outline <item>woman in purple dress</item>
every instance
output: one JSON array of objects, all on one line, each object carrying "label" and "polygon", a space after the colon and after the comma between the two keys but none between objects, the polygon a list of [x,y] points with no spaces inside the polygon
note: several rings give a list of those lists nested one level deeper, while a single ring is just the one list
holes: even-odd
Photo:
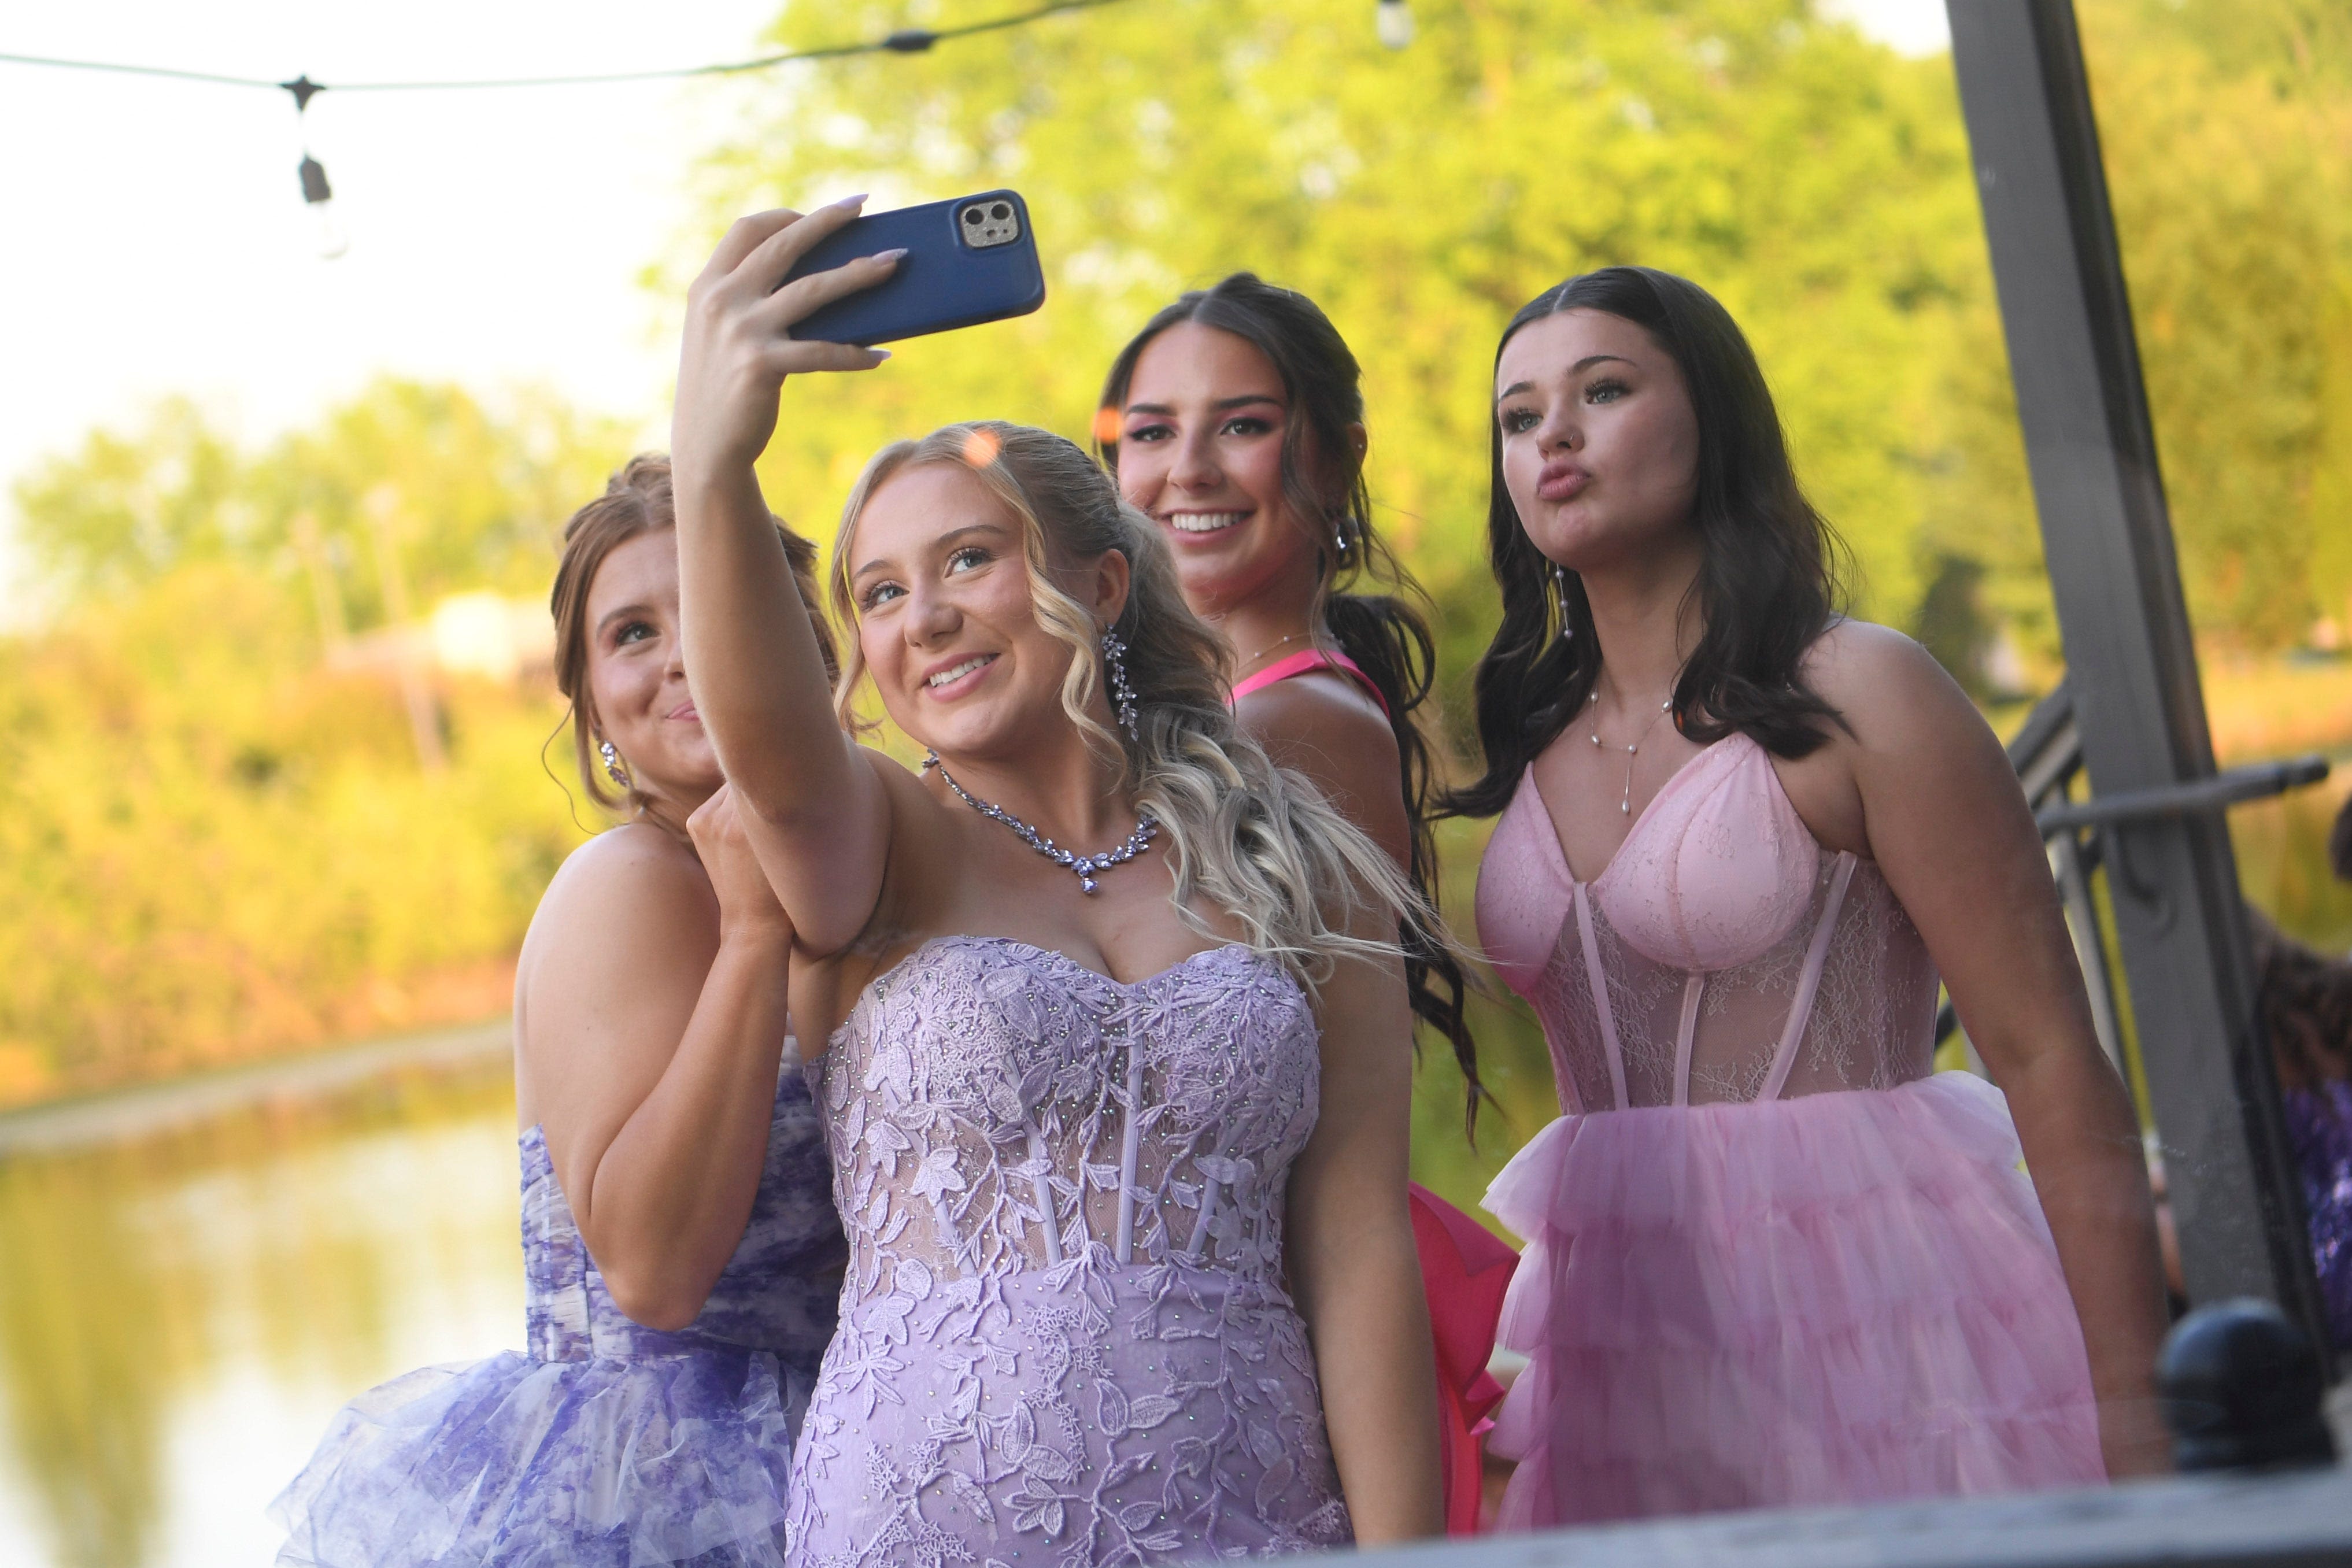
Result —
[{"label": "woman in purple dress", "polygon": [[[816,1109],[786,1039],[785,962],[792,931],[744,838],[685,681],[678,629],[678,565],[667,462],[639,457],[569,524],[553,595],[559,683],[571,700],[580,774],[591,797],[628,819],[579,848],[560,870],[536,914],[519,964],[515,1020],[529,1352],[411,1373],[349,1404],[272,1510],[289,1535],[278,1563],[325,1567],[778,1568],[792,1444],[835,1313],[845,1254]],[[805,574],[814,553],[805,541],[784,536],[777,547]]]},{"label": "woman in purple dress", "polygon": [[887,447],[868,465],[846,506],[831,578],[836,612],[853,629],[839,703],[869,677],[892,722],[932,754],[920,773],[836,737],[835,704],[753,475],[789,373],[872,368],[884,355],[789,336],[809,310],[888,275],[887,255],[776,288],[797,257],[856,216],[847,203],[808,216],[770,213],[737,224],[691,290],[676,422],[685,621],[699,700],[757,850],[794,929],[794,1013],[813,1045],[852,1253],[838,1334],[824,1359],[794,1466],[789,1556],[803,1564],[1159,1563],[1401,1540],[1440,1529],[1433,1356],[1405,1194],[1412,1027],[1397,930],[1419,901],[1391,859],[1234,727],[1215,638],[1186,608],[1163,544],[1079,447],[1036,429],[983,421]]}]

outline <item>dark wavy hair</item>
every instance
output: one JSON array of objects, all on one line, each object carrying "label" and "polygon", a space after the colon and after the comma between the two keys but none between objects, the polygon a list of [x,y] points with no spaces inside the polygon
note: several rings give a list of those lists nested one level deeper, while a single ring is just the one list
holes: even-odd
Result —
[{"label": "dark wavy hair", "polygon": [[[1691,280],[1648,268],[1612,267],[1572,278],[1540,295],[1514,315],[1496,347],[1496,363],[1514,335],[1530,322],[1578,308],[1603,311],[1639,325],[1678,366],[1696,415],[1699,443],[1693,519],[1702,544],[1701,566],[1692,589],[1705,628],[1672,693],[1675,719],[1682,733],[1705,743],[1742,731],[1778,757],[1804,757],[1843,719],[1802,679],[1803,655],[1841,612],[1845,547],[1799,487],[1777,410],[1752,350],[1727,310]],[[1504,603],[1501,623],[1474,674],[1475,723],[1486,771],[1478,779],[1444,797],[1445,814],[1484,817],[1502,811],[1532,760],[1559,735],[1591,695],[1603,659],[1580,575],[1554,566],[1528,539],[1505,482],[1500,426],[1490,423],[1489,561]]]},{"label": "dark wavy hair", "polygon": [[[1191,322],[1235,335],[1265,353],[1282,379],[1287,405],[1281,471],[1289,510],[1302,521],[1328,521],[1331,532],[1318,544],[1319,617],[1342,652],[1364,671],[1386,705],[1401,761],[1400,784],[1412,828],[1411,878],[1431,910],[1437,909],[1438,866],[1430,815],[1433,778],[1432,750],[1414,714],[1431,697],[1436,648],[1423,605],[1427,596],[1372,527],[1368,486],[1348,432],[1364,420],[1360,365],[1338,330],[1311,299],[1243,270],[1206,289],[1189,291],[1156,313],[1121,351],[1106,377],[1096,429],[1097,455],[1115,476],[1118,466],[1118,413],[1124,408],[1139,361],[1150,342],[1176,324]],[[1465,1011],[1470,982],[1437,933],[1409,920],[1402,935],[1408,982],[1414,1015],[1447,1039],[1468,1084],[1468,1124],[1473,1130],[1483,1089]],[[1392,592],[1352,592],[1368,576]]]}]

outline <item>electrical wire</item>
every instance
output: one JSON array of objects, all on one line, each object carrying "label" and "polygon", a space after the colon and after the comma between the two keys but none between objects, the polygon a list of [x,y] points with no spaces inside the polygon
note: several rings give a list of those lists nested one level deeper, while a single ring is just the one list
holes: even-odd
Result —
[{"label": "electrical wire", "polygon": [[305,76],[288,81],[121,63],[0,53],[0,63],[137,76],[293,92],[301,106],[318,92],[406,92],[523,89],[621,84],[662,79],[684,79],[757,72],[790,63],[834,59],[886,52],[908,54],[926,52],[937,43],[1014,27],[1056,15],[1118,4],[1121,0],[1055,0],[1029,10],[950,27],[901,29],[877,39],[786,52],[743,61],[615,73],[472,79],[317,83]]}]

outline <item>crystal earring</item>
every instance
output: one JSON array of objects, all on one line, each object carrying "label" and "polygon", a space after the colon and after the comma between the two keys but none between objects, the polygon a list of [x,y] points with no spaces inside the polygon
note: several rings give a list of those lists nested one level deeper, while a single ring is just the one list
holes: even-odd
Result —
[{"label": "crystal earring", "polygon": [[615,747],[610,740],[601,742],[598,750],[606,773],[615,785],[625,791],[632,787],[632,781],[625,768]]},{"label": "crystal earring", "polygon": [[1343,514],[1336,526],[1335,550],[1339,563],[1345,565],[1351,549],[1349,530],[1349,521]]},{"label": "crystal earring", "polygon": [[1570,614],[1570,603],[1565,569],[1557,563],[1553,563],[1551,569],[1556,602],[1561,624],[1561,637],[1570,639],[1574,634]]},{"label": "crystal earring", "polygon": [[1119,722],[1132,742],[1139,740],[1137,700],[1124,663],[1126,646],[1112,629],[1106,627],[1101,636],[1101,649],[1106,669],[1108,694],[1117,712]]}]

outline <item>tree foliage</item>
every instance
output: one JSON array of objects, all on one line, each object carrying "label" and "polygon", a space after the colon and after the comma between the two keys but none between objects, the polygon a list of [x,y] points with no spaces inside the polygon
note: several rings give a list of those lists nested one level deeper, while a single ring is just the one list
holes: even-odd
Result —
[{"label": "tree foliage", "polygon": [[[878,375],[791,395],[768,472],[781,506],[829,510],[875,446],[949,418],[996,413],[1083,434],[1102,369],[1129,331],[1174,292],[1245,266],[1318,298],[1366,364],[1376,500],[1440,605],[1448,679],[1458,681],[1490,623],[1481,556],[1490,347],[1507,313],[1550,281],[1597,265],[1635,260],[1689,274],[1719,294],[1750,333],[1777,392],[1807,486],[1854,547],[1861,612],[1921,630],[1934,586],[1981,574],[1979,613],[2055,657],[2038,542],[1948,59],[1906,60],[1794,0],[1472,0],[1419,6],[1420,38],[1402,54],[1380,49],[1360,0],[1156,0],[961,41],[925,57],[855,59],[804,78],[715,160],[699,250],[737,211],[869,188],[882,205],[1012,184],[1029,198],[1049,270],[1050,303],[1038,317],[910,344]],[[2352,413],[2332,415],[2348,370],[2346,117],[2352,100],[2340,11],[2320,0],[2084,0],[2084,26],[2176,519],[2200,627],[2256,648],[2294,641],[2351,587],[2326,546]],[[772,32],[793,47],[980,15],[977,0],[844,5],[793,0]]]},{"label": "tree foliage", "polygon": [[244,453],[185,404],[164,405],[141,432],[97,435],[20,488],[27,540],[63,603],[51,623],[0,642],[0,721],[14,742],[0,784],[0,1102],[390,1027],[480,1016],[502,1005],[503,974],[545,880],[576,835],[559,788],[533,763],[558,715],[545,692],[454,679],[435,693],[448,766],[421,771],[410,716],[383,665],[330,658],[339,636],[382,623],[384,572],[401,573],[418,608],[461,589],[541,595],[551,574],[553,530],[625,453],[613,434],[530,400],[502,418],[455,389],[386,381],[261,453]]}]

